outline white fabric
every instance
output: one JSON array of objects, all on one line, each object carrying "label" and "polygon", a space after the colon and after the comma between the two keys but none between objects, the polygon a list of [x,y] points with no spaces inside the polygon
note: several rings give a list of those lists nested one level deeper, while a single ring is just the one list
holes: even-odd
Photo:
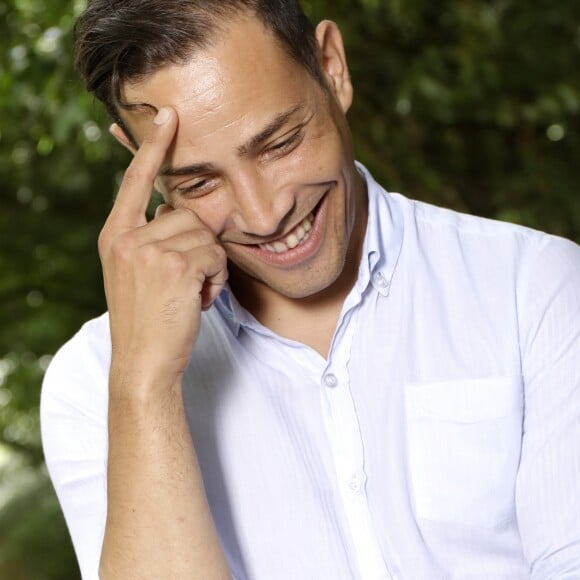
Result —
[{"label": "white fabric", "polygon": [[[346,300],[327,361],[306,346],[279,338],[256,322],[227,291],[206,315],[183,388],[191,428],[214,517],[235,578],[264,580],[421,579],[559,579],[580,577],[580,248],[571,242],[517,226],[475,218],[385,193],[362,168],[368,182],[370,217],[358,282]],[[108,320],[103,316],[86,324],[56,355],[46,375],[42,398],[42,429],[48,467],[68,523],[84,579],[96,579],[106,511]]]}]

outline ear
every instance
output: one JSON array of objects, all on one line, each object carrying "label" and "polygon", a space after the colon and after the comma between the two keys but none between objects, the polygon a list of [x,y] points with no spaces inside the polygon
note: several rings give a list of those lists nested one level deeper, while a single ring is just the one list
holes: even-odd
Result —
[{"label": "ear", "polygon": [[317,25],[315,33],[320,49],[321,67],[326,76],[328,82],[341,106],[344,113],[346,113],[352,104],[353,94],[353,89],[350,77],[341,33],[336,23],[328,20],[324,20]]},{"label": "ear", "polygon": [[123,129],[117,123],[113,123],[109,128],[109,132],[114,136],[117,141],[134,155],[137,151],[131,140],[127,135]]}]

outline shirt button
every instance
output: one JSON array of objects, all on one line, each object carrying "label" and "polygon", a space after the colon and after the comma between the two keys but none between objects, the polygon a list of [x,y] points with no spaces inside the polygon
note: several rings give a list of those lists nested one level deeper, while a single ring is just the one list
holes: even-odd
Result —
[{"label": "shirt button", "polygon": [[333,388],[337,386],[338,382],[338,381],[337,377],[333,374],[329,373],[324,376],[324,383],[326,387]]},{"label": "shirt button", "polygon": [[355,476],[353,476],[348,485],[349,489],[353,492],[359,492],[362,488],[362,483],[359,477]]},{"label": "shirt button", "polygon": [[374,279],[375,283],[378,287],[383,289],[387,287],[388,283],[386,279],[382,273],[380,272],[379,272],[374,275]]}]

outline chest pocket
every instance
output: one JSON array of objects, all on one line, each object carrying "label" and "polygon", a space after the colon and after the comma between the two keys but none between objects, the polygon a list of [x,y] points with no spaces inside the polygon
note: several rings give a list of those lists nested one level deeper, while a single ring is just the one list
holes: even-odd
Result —
[{"label": "chest pocket", "polygon": [[521,448],[523,413],[523,393],[521,376],[486,379],[432,383],[410,384],[406,386],[406,399],[409,470],[416,512],[420,518],[466,525],[492,527],[515,519],[514,493]]}]

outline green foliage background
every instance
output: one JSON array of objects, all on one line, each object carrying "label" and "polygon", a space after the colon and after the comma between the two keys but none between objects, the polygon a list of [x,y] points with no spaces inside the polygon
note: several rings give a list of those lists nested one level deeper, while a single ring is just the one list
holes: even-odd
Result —
[{"label": "green foliage background", "polygon": [[[411,0],[309,0],[303,5],[315,21],[327,16],[339,21],[345,35],[357,97],[350,118],[358,154],[388,189],[461,210],[529,225],[580,241],[580,210],[578,158],[580,150],[580,3],[574,0]],[[51,355],[86,320],[105,309],[95,241],[128,157],[108,136],[106,115],[81,89],[71,66],[71,28],[74,17],[83,7],[83,1],[0,0],[0,577],[15,580],[66,580],[79,577],[66,529],[42,463],[38,415],[40,382]]]}]

